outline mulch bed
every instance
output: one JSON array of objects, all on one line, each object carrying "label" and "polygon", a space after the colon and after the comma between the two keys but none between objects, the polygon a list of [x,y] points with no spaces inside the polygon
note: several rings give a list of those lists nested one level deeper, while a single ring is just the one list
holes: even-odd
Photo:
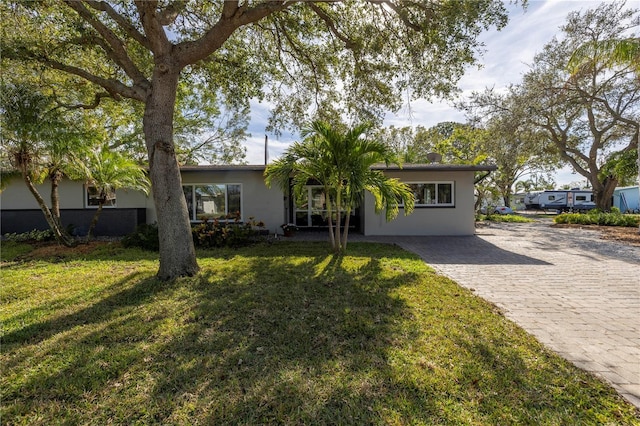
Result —
[{"label": "mulch bed", "polygon": [[570,224],[554,224],[553,227],[572,228],[578,228],[599,231],[601,234],[601,238],[607,240],[612,240],[635,246],[640,246],[640,232],[638,227],[626,227],[606,226],[592,225]]}]

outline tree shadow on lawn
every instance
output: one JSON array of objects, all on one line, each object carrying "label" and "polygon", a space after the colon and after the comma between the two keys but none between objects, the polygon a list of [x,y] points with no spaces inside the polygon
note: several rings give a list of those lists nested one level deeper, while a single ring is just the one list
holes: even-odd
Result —
[{"label": "tree shadow on lawn", "polygon": [[428,237],[398,237],[398,244],[402,247],[418,254],[427,264],[451,264],[480,265],[551,265],[548,262],[529,256],[519,254],[499,247],[477,236],[449,236],[445,237],[435,236]]},{"label": "tree shadow on lawn", "polygon": [[[478,412],[488,424],[629,424],[636,424],[640,419],[640,412],[630,405],[607,384],[590,373],[578,369],[570,363],[560,358],[512,323],[509,334],[503,334],[504,330],[486,330],[484,326],[479,324],[468,329],[468,334],[459,335],[455,332],[450,335],[461,353],[473,356],[462,356],[456,367],[462,386],[467,389],[468,398],[476,403]],[[621,411],[611,410],[609,420],[605,420],[599,413],[609,411],[612,403],[626,406],[629,419],[623,419]],[[516,334],[529,341],[527,346],[513,346],[513,338]],[[507,408],[503,406],[506,400],[519,401]]]},{"label": "tree shadow on lawn", "polygon": [[[108,288],[112,290],[122,288],[112,295],[99,300],[94,304],[67,315],[58,316],[41,322],[36,322],[2,335],[2,341],[3,345],[22,344],[38,344],[58,334],[67,332],[73,328],[87,324],[98,324],[111,318],[115,315],[142,305],[153,295],[165,290],[172,283],[162,283],[139,272],[132,272]],[[69,299],[59,299],[54,302],[26,310],[23,314],[11,317],[5,322],[20,323],[28,322],[30,318],[43,316],[69,305]]]},{"label": "tree shadow on lawn", "polygon": [[[513,411],[517,398],[493,398],[484,412],[477,407],[483,404],[469,396],[476,390],[469,371],[459,366],[474,365],[490,370],[492,358],[507,359],[512,386],[503,393],[519,395],[530,382],[531,368],[507,340],[487,343],[474,327],[511,323],[490,313],[478,324],[472,324],[479,308],[491,312],[487,305],[449,281],[424,279],[434,273],[426,269],[412,271],[396,258],[416,259],[410,254],[388,246],[353,245],[349,257],[330,255],[316,245],[296,244],[238,253],[246,262],[228,262],[235,256],[231,251],[209,252],[200,260],[204,271],[197,277],[164,284],[149,278],[128,276],[125,289],[73,314],[28,326],[7,336],[9,344],[4,347],[7,386],[3,386],[4,420],[40,418],[42,425],[54,421],[75,423],[252,424],[322,424],[458,423],[479,422]],[[567,406],[557,407],[558,416],[570,422],[572,414]],[[558,366],[551,362],[543,367],[548,375],[554,375]],[[531,412],[515,419],[531,421]],[[456,347],[446,344],[454,335]]]}]

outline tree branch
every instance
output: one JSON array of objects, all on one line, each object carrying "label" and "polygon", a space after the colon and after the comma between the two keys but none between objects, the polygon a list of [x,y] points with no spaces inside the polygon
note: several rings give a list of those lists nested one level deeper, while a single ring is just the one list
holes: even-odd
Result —
[{"label": "tree branch", "polygon": [[199,39],[194,41],[183,42],[177,45],[178,57],[178,62],[181,67],[200,61],[219,49],[233,33],[236,29],[242,26],[257,22],[262,19],[276,12],[281,11],[302,0],[278,1],[271,1],[259,4],[249,8],[249,1],[240,6],[238,0],[233,1],[225,1],[220,19]]},{"label": "tree branch", "polygon": [[423,30],[421,26],[416,24],[409,19],[405,11],[400,8],[394,3],[391,1],[384,1],[383,3],[395,12],[397,15],[406,26],[414,30],[419,32]]},{"label": "tree branch", "polygon": [[113,97],[110,93],[106,92],[100,92],[95,94],[93,102],[89,104],[81,104],[83,103],[76,104],[68,104],[58,101],[57,96],[56,97],[55,102],[58,106],[54,109],[61,108],[70,110],[79,109],[94,109],[98,107],[100,103],[102,98]]},{"label": "tree branch", "polygon": [[138,10],[145,33],[150,42],[150,49],[156,58],[162,57],[170,52],[172,45],[168,39],[163,27],[162,26],[157,11],[158,0],[136,0],[135,4]]},{"label": "tree branch", "polygon": [[314,3],[309,3],[309,7],[325,22],[330,32],[336,36],[339,39],[344,42],[346,49],[354,50],[357,46],[350,39],[339,32],[336,27],[333,19],[323,10],[319,6]]},{"label": "tree branch", "polygon": [[93,27],[108,44],[111,49],[105,51],[109,57],[115,61],[133,81],[137,85],[141,87],[148,87],[148,82],[146,78],[130,58],[124,47],[122,40],[100,21],[96,19],[90,12],[81,2],[72,0],[65,0],[66,4],[77,12],[83,20]]},{"label": "tree branch", "polygon": [[110,97],[118,100],[120,96],[144,102],[146,99],[146,89],[139,87],[130,87],[117,80],[102,78],[90,73],[83,69],[65,64],[55,60],[41,56],[32,55],[31,59],[44,64],[52,68],[75,75],[102,87],[108,92]]},{"label": "tree branch", "polygon": [[126,33],[128,35],[139,43],[144,47],[148,49],[152,49],[149,41],[143,34],[139,32],[137,28],[121,15],[114,10],[111,5],[103,1],[89,0],[85,0],[85,3],[95,10],[106,12],[108,16],[116,22],[120,28],[122,28]]},{"label": "tree branch", "polygon": [[185,1],[180,0],[169,4],[168,6],[161,10],[158,16],[159,23],[164,26],[170,25],[174,22],[186,5]]}]

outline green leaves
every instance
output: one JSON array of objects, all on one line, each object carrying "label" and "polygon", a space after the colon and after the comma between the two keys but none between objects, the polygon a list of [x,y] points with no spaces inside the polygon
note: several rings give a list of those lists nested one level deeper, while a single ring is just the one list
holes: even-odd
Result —
[{"label": "green leaves", "polygon": [[148,195],[150,183],[145,171],[134,161],[124,153],[112,150],[106,145],[101,148],[92,150],[88,153],[84,167],[85,180],[91,185],[95,187],[101,193],[113,192],[117,189],[130,189],[140,191]]},{"label": "green leaves", "polygon": [[495,0],[432,2],[253,2],[241,7],[232,3],[200,5],[179,2],[168,6],[109,2],[72,2],[67,5],[45,1],[36,8],[29,2],[7,2],[2,6],[6,29],[19,27],[22,31],[4,31],[2,42],[5,61],[39,64],[76,75],[108,89],[112,97],[124,96],[142,100],[153,81],[153,69],[166,54],[170,54],[184,70],[195,75],[220,97],[217,102],[237,107],[249,98],[268,99],[274,106],[273,127],[278,128],[292,123],[301,124],[314,115],[332,111],[362,120],[379,122],[386,109],[399,109],[407,92],[413,97],[441,96],[452,93],[466,66],[475,63],[481,47],[475,38],[486,29],[505,26],[507,15],[503,2]]},{"label": "green leaves", "polygon": [[[279,184],[285,191],[289,191],[290,179],[294,196],[301,197],[307,185],[314,181],[323,186],[326,199],[329,218],[329,229],[334,250],[339,251],[346,249],[348,230],[348,226],[344,226],[344,234],[340,237],[341,215],[336,212],[346,212],[347,219],[352,210],[358,206],[366,190],[375,197],[375,207],[378,212],[386,208],[387,221],[397,217],[400,201],[405,204],[405,214],[409,214],[413,209],[414,198],[412,192],[407,185],[395,179],[388,178],[379,170],[374,170],[373,166],[381,163],[387,165],[400,162],[389,146],[381,142],[367,139],[363,136],[372,128],[371,124],[361,124],[349,129],[344,126],[333,126],[323,121],[314,121],[303,128],[301,133],[306,140],[294,144],[284,153],[283,157],[267,167],[265,177],[267,185]],[[332,218],[335,214],[336,226],[334,235]]]}]

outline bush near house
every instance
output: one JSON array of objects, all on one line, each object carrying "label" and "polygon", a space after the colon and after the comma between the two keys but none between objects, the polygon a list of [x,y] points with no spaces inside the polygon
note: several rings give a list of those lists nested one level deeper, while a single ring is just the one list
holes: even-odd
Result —
[{"label": "bush near house", "polygon": [[611,212],[603,212],[595,209],[590,211],[585,214],[581,213],[566,213],[560,214],[554,218],[554,222],[560,224],[570,224],[593,225],[610,226],[633,227],[638,227],[640,223],[640,215],[636,215],[622,214],[619,209],[614,207]]},{"label": "bush near house", "polygon": [[195,246],[199,248],[240,247],[248,245],[258,240],[263,233],[264,223],[260,221],[255,221],[252,217],[246,222],[241,221],[239,213],[232,215],[227,215],[222,222],[216,219],[212,221],[205,220],[191,228]]},{"label": "bush near house", "polygon": [[144,250],[157,251],[159,250],[159,242],[158,229],[156,224],[142,224],[137,226],[136,230],[122,239],[122,245],[127,248],[131,248],[136,247]]},{"label": "bush near house", "polygon": [[[252,216],[247,222],[242,222],[238,213],[223,217],[224,221],[216,219],[212,221],[205,219],[201,222],[192,226],[192,234],[195,246],[201,248],[238,247],[246,246],[260,240],[260,238],[269,233],[265,230],[263,221],[255,221]],[[123,238],[122,243],[125,247],[136,247],[153,251],[159,251],[158,227],[154,224],[144,224],[137,227],[135,232]]]},{"label": "bush near house", "polygon": [[20,233],[8,233],[3,235],[3,238],[8,241],[21,242],[39,242],[52,241],[55,239],[55,235],[51,229],[41,230],[34,229],[28,232]]}]

